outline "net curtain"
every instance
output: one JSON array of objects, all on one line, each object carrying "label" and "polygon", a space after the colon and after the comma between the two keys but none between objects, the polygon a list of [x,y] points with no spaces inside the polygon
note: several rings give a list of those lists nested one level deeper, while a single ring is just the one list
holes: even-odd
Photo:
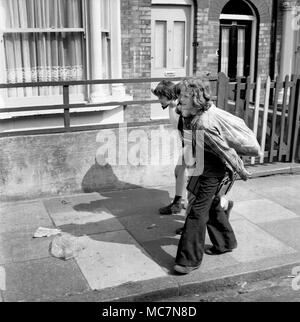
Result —
[{"label": "net curtain", "polygon": [[[65,80],[78,80],[83,79],[84,70],[83,53],[84,45],[83,32],[64,32],[44,32],[44,31],[4,33],[4,43],[6,62],[7,83],[24,82],[54,81]],[[6,28],[11,29],[21,28],[23,32],[28,28],[50,28],[54,30],[58,28],[83,28],[82,11],[82,5],[81,0],[5,0],[4,3]],[[38,88],[9,89],[8,96],[33,96],[38,95],[61,94],[61,88],[49,87]],[[83,91],[81,86],[74,86],[70,91],[74,93]]]}]

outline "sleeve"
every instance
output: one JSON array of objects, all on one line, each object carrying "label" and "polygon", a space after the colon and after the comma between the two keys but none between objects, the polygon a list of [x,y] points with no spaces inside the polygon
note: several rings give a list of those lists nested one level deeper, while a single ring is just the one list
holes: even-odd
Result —
[{"label": "sleeve", "polygon": [[232,169],[238,173],[243,180],[247,180],[250,176],[250,174],[245,168],[243,162],[234,149],[229,147],[226,141],[219,135],[217,130],[207,129],[203,130],[197,130],[196,139],[196,144],[202,148],[204,147],[204,141],[210,148],[214,154],[215,154],[227,163]]}]

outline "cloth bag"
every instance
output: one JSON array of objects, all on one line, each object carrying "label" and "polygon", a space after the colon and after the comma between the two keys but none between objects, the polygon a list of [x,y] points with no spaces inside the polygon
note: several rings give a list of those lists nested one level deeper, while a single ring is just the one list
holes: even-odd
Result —
[{"label": "cloth bag", "polygon": [[248,128],[248,127],[242,119],[213,105],[209,109],[200,115],[198,120],[201,122],[203,129],[217,129],[218,133],[227,143],[229,147],[234,149],[239,155],[244,156],[249,156],[254,157],[261,156],[262,152],[259,144],[257,140],[253,131]]}]

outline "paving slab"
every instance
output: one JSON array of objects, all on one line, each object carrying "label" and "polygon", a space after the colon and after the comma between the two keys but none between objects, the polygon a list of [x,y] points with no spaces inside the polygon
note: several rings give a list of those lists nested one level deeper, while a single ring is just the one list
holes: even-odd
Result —
[{"label": "paving slab", "polygon": [[[174,273],[172,271],[175,264],[175,260],[180,236],[176,235],[178,236],[172,237],[167,237],[151,241],[143,242],[142,245],[145,249],[157,263],[166,269],[170,274]],[[239,263],[228,254],[221,256],[209,256],[204,254],[202,263],[200,271],[203,272],[209,271],[216,267],[223,267],[233,265]],[[206,233],[206,244],[211,245],[208,235]]]},{"label": "paving slab", "polygon": [[158,214],[158,209],[163,206],[169,204],[171,200],[170,196],[167,190],[154,189],[150,188],[146,188],[142,189],[134,189],[126,191],[120,191],[116,192],[104,193],[102,195],[108,198],[103,201],[103,206],[107,207],[115,216],[119,217],[138,214],[145,210],[151,211]]},{"label": "paving slab", "polygon": [[170,274],[174,265],[177,251],[178,244],[180,237],[179,235],[172,237],[162,237],[158,239],[144,242],[142,244],[143,248],[150,254],[152,259],[162,267]]},{"label": "paving slab", "polygon": [[267,199],[271,200],[295,213],[296,215],[300,216],[300,202],[299,193],[300,189],[298,188],[293,187],[289,186],[284,186],[284,189],[281,185],[281,187],[264,187],[260,189],[260,195]]},{"label": "paving slab", "polygon": [[97,235],[89,236],[90,242],[87,247],[75,258],[81,270],[92,289],[97,290],[120,285],[124,283],[146,280],[160,277],[167,276],[166,272],[149,257],[142,248],[125,230],[122,231],[106,233]]},{"label": "paving slab", "polygon": [[29,260],[50,257],[49,250],[49,245],[51,241],[54,237],[42,238],[33,238],[33,233],[26,231],[25,232],[19,231],[14,232],[0,233],[0,264],[8,263],[13,262],[28,261]]},{"label": "paving slab", "polygon": [[184,225],[185,219],[185,210],[182,210],[181,214],[165,215],[162,216],[148,209],[143,211],[138,215],[122,217],[119,219],[122,224],[139,243],[147,241],[159,239],[163,236],[175,236],[175,230],[180,227]]},{"label": "paving slab", "polygon": [[1,266],[0,267],[0,302],[4,301],[3,300],[2,291],[5,291],[6,287],[6,272],[5,267]]},{"label": "paving slab", "polygon": [[268,189],[272,190],[275,187],[283,188],[284,187],[291,186],[296,187],[300,187],[300,175],[276,175],[278,176],[273,176],[257,178],[248,180],[245,184],[249,187],[254,188],[258,192],[262,189]]},{"label": "paving slab", "polygon": [[23,231],[28,231],[33,232],[40,226],[52,228],[54,227],[52,222],[42,202],[43,201],[32,201],[34,202],[21,203],[13,204],[15,203],[3,204],[0,207],[0,233],[6,232]]},{"label": "paving slab", "polygon": [[49,212],[53,214],[61,212],[62,209],[70,209],[76,205],[81,204],[88,204],[92,202],[98,202],[107,198],[98,193],[85,193],[87,194],[83,194],[66,196],[55,197],[51,198],[43,199],[45,207],[46,207]]},{"label": "paving slab", "polygon": [[46,300],[60,296],[88,291],[89,288],[86,282],[74,260],[65,261],[53,258],[37,260],[10,264],[4,266],[6,270],[6,278],[7,282],[6,289],[3,293],[4,301],[17,301]]},{"label": "paving slab", "polygon": [[299,218],[296,214],[291,211],[272,201],[267,199],[260,199],[256,200],[251,200],[236,202],[234,205],[234,212],[238,213],[242,216],[246,218],[253,223],[257,224],[258,223],[269,222],[288,219]]},{"label": "paving slab", "polygon": [[230,255],[239,262],[246,262],[259,260],[265,258],[283,255],[296,252],[294,248],[288,246],[282,242],[252,223],[246,220],[237,220],[232,222],[232,226],[235,232],[238,243],[238,248],[233,251]]},{"label": "paving slab", "polygon": [[278,222],[266,223],[264,223],[260,224],[260,227],[267,232],[287,245],[288,245],[299,251],[300,251],[300,218],[295,219],[287,220],[286,220]]},{"label": "paving slab", "polygon": [[264,198],[261,196],[257,193],[253,191],[251,191],[251,186],[248,185],[248,181],[246,182],[240,181],[236,181],[232,187],[230,191],[227,195],[228,198],[231,199],[235,202],[247,200],[257,199]]},{"label": "paving slab", "polygon": [[94,202],[102,202],[98,200],[91,201],[89,196],[87,202],[81,199],[80,203],[75,203],[76,199],[69,198],[70,202],[66,202],[62,203],[60,199],[57,198],[45,201],[45,204],[52,219],[57,227],[59,227],[62,231],[67,232],[75,236],[95,234],[103,232],[120,230],[124,228],[115,217],[107,208],[100,206],[96,208],[90,205]]}]

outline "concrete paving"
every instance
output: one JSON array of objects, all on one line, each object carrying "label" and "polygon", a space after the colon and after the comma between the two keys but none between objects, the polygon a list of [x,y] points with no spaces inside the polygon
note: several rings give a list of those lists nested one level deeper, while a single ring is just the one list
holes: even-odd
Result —
[{"label": "concrete paving", "polygon": [[[219,285],[257,277],[266,272],[272,274],[281,267],[298,266],[300,262],[300,215],[298,194],[300,186],[300,175],[286,174],[252,179],[247,182],[237,181],[229,195],[235,202],[230,218],[238,240],[238,248],[231,253],[218,256],[204,256],[203,262],[200,268],[185,276],[176,275],[172,270],[176,254],[179,237],[175,233],[175,229],[183,225],[185,218],[184,210],[178,215],[164,216],[159,215],[157,209],[169,202],[174,192],[174,187],[140,188],[130,190],[100,193],[91,193],[12,203],[2,203],[0,209],[0,266],[4,268],[6,273],[6,290],[0,290],[0,301],[85,301],[144,300],[187,293],[196,289],[204,292]],[[52,228],[56,227],[76,237],[87,235],[85,247],[75,258],[65,261],[52,257],[49,253],[49,245],[54,236],[46,238],[32,238],[34,231],[40,226]],[[205,244],[211,244],[208,236]]]}]

